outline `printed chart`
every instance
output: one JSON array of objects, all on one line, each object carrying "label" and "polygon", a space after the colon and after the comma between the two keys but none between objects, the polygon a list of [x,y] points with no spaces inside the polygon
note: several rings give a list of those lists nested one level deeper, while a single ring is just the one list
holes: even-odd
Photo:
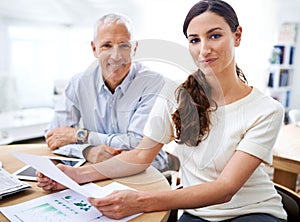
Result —
[{"label": "printed chart", "polygon": [[66,190],[56,193],[52,194],[42,197],[20,204],[19,207],[14,206],[13,212],[9,212],[12,216],[13,221],[17,221],[32,222],[33,217],[36,221],[51,222],[66,222],[70,221],[75,222],[84,221],[92,221],[96,219],[101,217],[102,215],[98,210],[91,206],[85,197],[71,190]]},{"label": "printed chart", "polygon": [[[34,221],[51,222],[90,222],[113,221],[126,221],[139,215],[140,214],[136,214],[119,220],[115,220],[108,218],[104,216],[95,208],[88,202],[87,198],[76,192],[70,189],[62,191],[37,198],[32,200],[8,207],[4,207],[0,208],[1,212],[12,222],[30,222]],[[120,189],[130,189],[130,188],[118,183],[114,182],[104,187],[100,187],[93,183],[90,183],[83,186],[87,189],[92,190],[95,196],[103,196],[103,192],[110,193],[114,190]]]}]

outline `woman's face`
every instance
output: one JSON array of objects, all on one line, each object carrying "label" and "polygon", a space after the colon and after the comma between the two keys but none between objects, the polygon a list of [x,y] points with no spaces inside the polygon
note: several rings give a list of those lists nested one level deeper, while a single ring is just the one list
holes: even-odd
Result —
[{"label": "woman's face", "polygon": [[234,47],[239,45],[242,30],[240,26],[235,33],[232,33],[231,29],[224,19],[224,18],[214,13],[208,11],[200,15],[193,18],[190,23],[187,30],[187,34],[189,43],[189,49],[195,63],[203,72],[207,75],[211,74],[218,75],[222,73],[227,73],[223,71],[233,71],[229,69],[234,69],[235,64],[234,57]]}]

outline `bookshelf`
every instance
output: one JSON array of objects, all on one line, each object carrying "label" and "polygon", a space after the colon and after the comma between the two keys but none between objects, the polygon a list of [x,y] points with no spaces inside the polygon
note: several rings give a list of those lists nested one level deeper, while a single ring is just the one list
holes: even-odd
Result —
[{"label": "bookshelf", "polygon": [[297,23],[283,23],[280,31],[278,39],[278,43],[273,45],[268,73],[267,91],[269,95],[280,102],[284,107],[287,112],[290,108],[291,103],[290,99],[293,92],[294,66],[294,57],[296,46]]}]

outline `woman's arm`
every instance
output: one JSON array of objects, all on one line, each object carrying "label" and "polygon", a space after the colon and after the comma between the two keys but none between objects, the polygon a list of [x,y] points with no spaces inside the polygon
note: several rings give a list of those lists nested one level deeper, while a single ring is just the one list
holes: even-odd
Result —
[{"label": "woman's arm", "polygon": [[160,210],[173,209],[190,209],[202,207],[217,204],[228,202],[244,184],[249,178],[260,164],[262,161],[256,157],[241,151],[236,151],[226,166],[223,170],[218,178],[214,181],[197,185],[182,189],[177,190],[164,194],[153,194],[153,201],[158,203],[152,205],[147,211],[158,210],[157,208],[160,208]]},{"label": "woman's arm", "polygon": [[226,202],[230,201],[234,194],[239,190],[252,174],[262,161],[256,157],[241,151],[236,151],[235,153],[224,169],[219,177],[214,181],[172,191],[156,192],[117,191],[104,198],[91,198],[89,199],[92,205],[102,212],[106,216],[114,218],[121,218],[128,215],[140,212],[147,212],[174,209],[192,209]]},{"label": "woman's arm", "polygon": [[127,176],[139,173],[149,167],[156,156],[161,149],[163,144],[157,142],[147,137],[143,137],[142,141],[139,144],[135,149],[128,151],[124,151],[120,154],[114,157],[103,162],[97,163],[92,165],[93,168],[99,172],[98,176],[95,180],[100,180],[108,178],[114,178]]},{"label": "woman's arm", "polygon": [[[96,181],[105,179],[110,178],[114,178],[127,176],[135,174],[141,172],[147,168],[151,164],[155,157],[163,146],[163,144],[154,141],[147,137],[144,137],[138,146],[134,149],[129,151],[125,151],[120,154],[102,162],[90,165],[75,168],[73,167],[63,165],[59,165],[59,168],[66,174],[80,184],[88,182]],[[57,183],[39,172],[37,173],[38,181],[37,186],[49,191],[50,190],[59,190],[65,188],[65,187]]]}]

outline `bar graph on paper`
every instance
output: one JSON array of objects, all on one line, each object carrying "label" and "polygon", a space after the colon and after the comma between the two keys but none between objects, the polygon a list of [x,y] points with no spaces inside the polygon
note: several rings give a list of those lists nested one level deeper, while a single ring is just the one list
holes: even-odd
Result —
[{"label": "bar graph on paper", "polygon": [[69,221],[67,215],[48,203],[45,203],[25,210],[20,212],[16,215],[15,216],[26,220],[27,219],[34,218],[38,221],[52,222],[56,221],[58,222]]},{"label": "bar graph on paper", "polygon": [[[43,196],[27,201],[15,205],[4,207],[0,207],[0,211],[12,222],[31,222],[35,221],[44,222],[92,222],[123,221],[121,222],[127,221],[139,215],[140,213],[126,217],[120,220],[116,220],[110,219],[104,216],[95,208],[91,206],[86,197],[83,196],[69,189]],[[110,193],[114,190],[128,189],[128,187],[124,185],[114,182],[106,186],[105,190],[95,184],[91,183],[83,185],[87,190],[93,190],[94,195],[99,196],[103,195],[103,192]]]},{"label": "bar graph on paper", "polygon": [[[28,201],[12,206],[4,207],[0,208],[1,212],[10,220],[16,222],[31,222],[35,221],[48,222],[72,222],[93,221],[97,220],[98,221],[102,219],[102,214],[95,208],[91,206],[86,197],[69,189],[44,196]],[[99,185],[91,184],[85,186],[91,189],[99,188]]]},{"label": "bar graph on paper", "polygon": [[84,212],[86,213],[90,211],[91,205],[87,201],[76,196],[68,195],[62,196],[64,197],[54,199],[51,203],[47,202],[48,203],[44,203],[34,206],[32,206],[26,209],[22,210],[14,216],[20,218],[27,220],[34,218],[38,221],[49,222],[61,222],[72,221],[72,215],[79,215]]}]

